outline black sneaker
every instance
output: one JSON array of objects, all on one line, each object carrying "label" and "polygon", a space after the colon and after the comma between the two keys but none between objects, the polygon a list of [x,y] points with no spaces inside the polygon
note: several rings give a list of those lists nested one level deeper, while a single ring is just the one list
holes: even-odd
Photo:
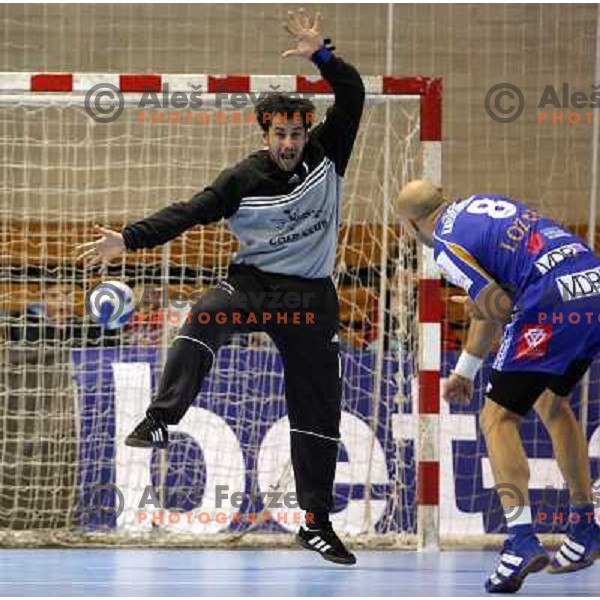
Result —
[{"label": "black sneaker", "polygon": [[324,559],[339,564],[352,565],[356,563],[356,557],[350,552],[347,549],[334,531],[331,525],[325,528],[319,529],[309,529],[304,523],[300,528],[296,538],[299,544],[307,549],[319,552]]},{"label": "black sneaker", "polygon": [[148,414],[137,426],[131,434],[125,439],[125,445],[132,447],[164,449],[168,447],[168,433],[167,426]]}]

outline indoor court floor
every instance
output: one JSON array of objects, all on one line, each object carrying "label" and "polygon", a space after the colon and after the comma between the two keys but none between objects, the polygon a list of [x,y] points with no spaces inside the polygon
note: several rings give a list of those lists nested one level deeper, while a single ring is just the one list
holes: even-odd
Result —
[{"label": "indoor court floor", "polygon": [[[0,550],[0,596],[335,596],[484,596],[483,581],[496,561],[496,551],[452,551],[419,553],[412,551],[357,551],[358,564],[353,567],[337,566],[322,560],[315,554],[302,550],[224,550],[55,549]],[[592,596],[599,593],[600,567],[600,562],[581,572],[557,576],[544,573],[529,576],[519,594],[526,596]]]}]

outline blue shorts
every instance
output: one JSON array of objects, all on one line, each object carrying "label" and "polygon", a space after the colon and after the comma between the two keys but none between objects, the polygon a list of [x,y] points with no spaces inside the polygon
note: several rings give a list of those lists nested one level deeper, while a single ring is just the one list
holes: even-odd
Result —
[{"label": "blue shorts", "polygon": [[527,289],[519,300],[518,307],[510,324],[505,327],[503,338],[493,366],[495,370],[502,372],[518,371],[541,372],[563,375],[574,361],[590,360],[600,353],[600,260],[591,254],[586,260],[578,261],[576,268],[553,270]]}]

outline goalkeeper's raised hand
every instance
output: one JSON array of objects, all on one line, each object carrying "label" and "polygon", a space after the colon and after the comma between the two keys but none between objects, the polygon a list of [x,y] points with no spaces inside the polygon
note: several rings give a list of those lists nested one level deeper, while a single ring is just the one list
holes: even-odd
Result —
[{"label": "goalkeeper's raised hand", "polygon": [[320,13],[316,12],[312,25],[310,19],[306,16],[302,8],[296,12],[288,11],[288,18],[284,26],[289,33],[296,39],[297,44],[296,48],[292,48],[282,53],[282,57],[296,56],[310,59],[315,52],[321,47],[323,41],[320,31],[321,17]]},{"label": "goalkeeper's raised hand", "polygon": [[75,248],[80,253],[77,258],[78,261],[87,259],[89,265],[102,261],[108,261],[118,258],[124,253],[126,249],[123,237],[121,233],[108,229],[103,228],[99,226],[95,226],[97,233],[102,236],[99,240],[82,244]]}]

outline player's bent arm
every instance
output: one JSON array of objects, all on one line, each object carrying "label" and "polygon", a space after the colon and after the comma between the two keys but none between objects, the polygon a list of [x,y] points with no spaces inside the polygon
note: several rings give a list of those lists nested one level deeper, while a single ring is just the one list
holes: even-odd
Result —
[{"label": "player's bent arm", "polygon": [[467,335],[467,339],[462,352],[452,373],[472,382],[475,378],[482,365],[484,360],[500,336],[503,328],[499,322],[482,319],[472,318]]},{"label": "player's bent arm", "polygon": [[480,320],[492,321],[502,325],[510,322],[514,307],[513,302],[509,295],[495,282],[491,282],[481,290],[474,302],[476,308],[480,316]]},{"label": "player's bent arm", "polygon": [[464,351],[470,355],[484,360],[495,344],[501,336],[503,328],[501,324],[495,321],[485,320],[480,320],[472,319],[468,330],[466,342],[464,346]]},{"label": "player's bent arm", "polygon": [[504,324],[509,321],[512,313],[513,304],[509,296],[496,283],[490,283],[479,293],[475,301],[471,305],[469,312],[471,320],[465,346],[453,371],[468,380],[473,381],[484,360],[502,333]]}]

